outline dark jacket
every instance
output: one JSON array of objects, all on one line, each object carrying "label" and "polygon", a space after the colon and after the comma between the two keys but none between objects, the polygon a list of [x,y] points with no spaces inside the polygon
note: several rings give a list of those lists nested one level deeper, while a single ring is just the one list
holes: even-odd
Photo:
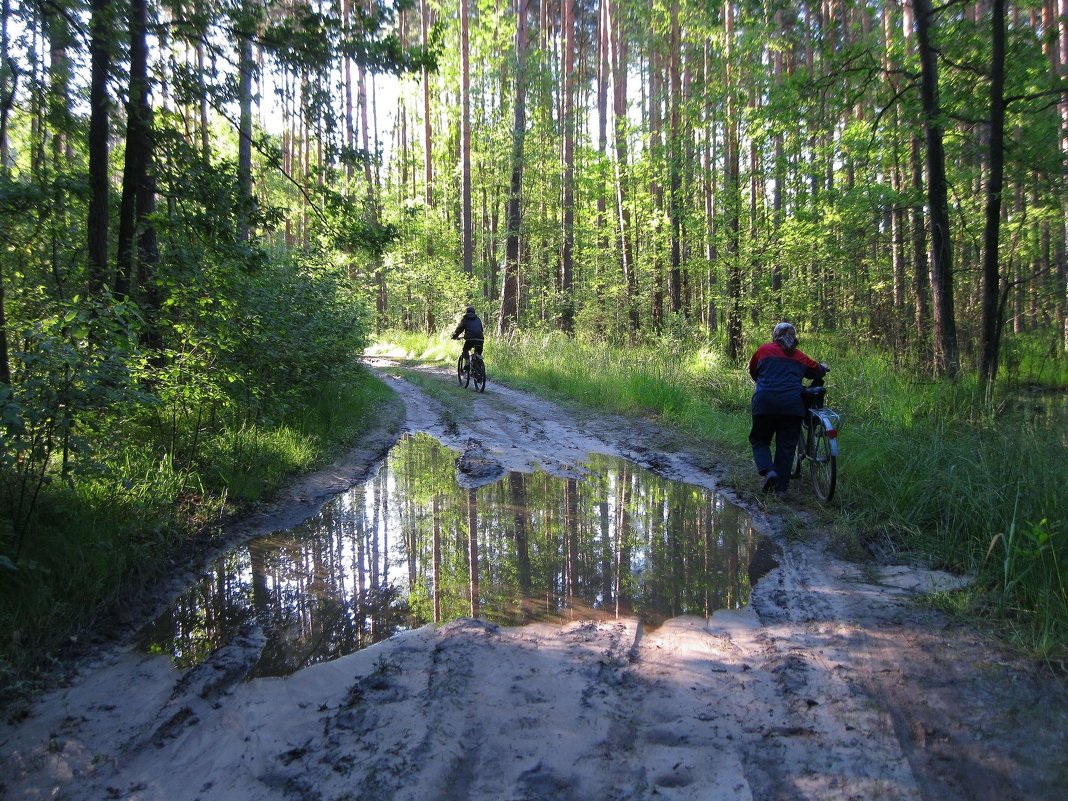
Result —
[{"label": "dark jacket", "polygon": [[462,333],[465,340],[477,340],[482,341],[484,338],[484,332],[483,323],[476,313],[472,312],[467,312],[461,320],[459,324],[454,331],[453,338],[459,337]]},{"label": "dark jacket", "polygon": [[801,396],[802,378],[822,378],[827,369],[796,348],[788,352],[777,341],[761,345],[753,355],[749,363],[749,373],[757,384],[752,400],[752,415],[773,414],[804,417],[805,409]]}]

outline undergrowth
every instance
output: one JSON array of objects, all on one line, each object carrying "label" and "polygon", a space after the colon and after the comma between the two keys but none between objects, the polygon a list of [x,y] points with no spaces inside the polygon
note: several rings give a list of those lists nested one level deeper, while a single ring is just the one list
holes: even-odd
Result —
[{"label": "undergrowth", "polygon": [[[21,559],[0,566],[0,698],[30,688],[38,677],[118,599],[131,597],[147,588],[191,536],[209,536],[220,520],[275,492],[289,475],[321,465],[370,426],[380,408],[393,397],[387,387],[364,370],[341,375],[302,398],[274,423],[204,418],[196,447],[180,459],[149,436],[152,429],[135,425],[115,433],[112,447],[99,453],[93,469],[80,472],[76,481],[51,480],[44,485]],[[192,435],[186,431],[180,439],[188,444]]]},{"label": "undergrowth", "polygon": [[[1068,509],[1068,417],[1063,410],[1065,362],[1034,355],[1024,342],[1016,343],[1017,359],[990,396],[984,395],[972,376],[954,382],[933,380],[895,363],[875,347],[810,335],[801,345],[807,354],[830,364],[828,403],[843,414],[839,486],[831,511],[836,535],[852,540],[854,552],[866,543],[888,544],[893,551],[920,556],[934,566],[975,575],[966,604],[983,614],[994,611],[1010,625],[1019,644],[1042,657],[1068,657],[1068,533],[1063,510]],[[652,415],[722,454],[732,473],[748,460],[749,402],[753,385],[743,366],[730,364],[714,348],[617,348],[556,335],[489,338],[485,351],[491,378],[544,395],[565,398],[594,409],[637,416]],[[445,337],[389,332],[372,350],[427,361],[452,362],[459,348]],[[1034,403],[1035,394],[1054,402]]]}]

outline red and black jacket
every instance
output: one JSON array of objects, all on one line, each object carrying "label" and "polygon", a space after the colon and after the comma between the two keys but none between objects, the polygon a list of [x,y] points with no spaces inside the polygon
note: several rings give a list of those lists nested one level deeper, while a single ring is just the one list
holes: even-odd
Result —
[{"label": "red and black jacket", "polygon": [[801,396],[802,378],[820,378],[827,372],[824,367],[799,350],[786,351],[778,342],[771,342],[760,346],[750,359],[748,370],[757,385],[752,400],[752,414],[776,414],[802,417],[806,412]]}]

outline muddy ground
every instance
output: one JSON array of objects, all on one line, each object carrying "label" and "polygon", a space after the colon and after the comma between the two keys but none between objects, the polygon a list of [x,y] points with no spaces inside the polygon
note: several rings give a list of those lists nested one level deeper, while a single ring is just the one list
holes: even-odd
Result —
[{"label": "muddy ground", "polygon": [[[643,799],[865,799],[991,800],[1068,798],[1068,693],[1063,679],[1008,652],[983,634],[922,604],[923,593],[958,586],[962,579],[911,565],[857,564],[837,559],[804,499],[765,507],[753,493],[733,493],[776,544],[778,566],[757,583],[747,609],[678,619],[650,631],[633,619],[505,629],[471,619],[410,631],[358,653],[284,677],[243,680],[263,635],[253,629],[183,676],[168,659],[138,653],[125,633],[81,662],[70,684],[39,699],[22,719],[0,727],[0,798],[180,801],[184,799],[340,801],[362,799],[560,801]],[[512,469],[571,474],[590,451],[624,456],[668,478],[716,489],[722,478],[706,456],[651,423],[575,412],[498,385],[441,404],[404,379],[388,376],[405,408],[403,431],[431,433],[449,447],[478,453],[480,469],[460,478],[475,484]],[[315,513],[328,497],[365,478],[400,431],[386,422],[336,466],[298,481],[267,511],[230,527],[232,541],[293,524]],[[162,603],[195,574],[195,560],[160,593]],[[147,610],[135,609],[130,620],[147,619]]]}]

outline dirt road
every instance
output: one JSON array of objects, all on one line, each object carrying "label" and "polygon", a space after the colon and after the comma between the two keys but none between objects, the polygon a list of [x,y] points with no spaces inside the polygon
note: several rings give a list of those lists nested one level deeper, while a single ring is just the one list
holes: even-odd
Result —
[{"label": "dirt road", "polygon": [[[255,630],[183,676],[164,658],[137,653],[129,644],[115,644],[84,664],[70,686],[43,697],[23,720],[0,727],[1,795],[9,799],[132,800],[350,799],[568,801],[611,799],[903,800],[1068,799],[1068,695],[1063,680],[1013,657],[982,636],[916,603],[923,592],[954,586],[960,579],[915,567],[857,565],[834,558],[814,521],[799,515],[802,536],[785,537],[776,508],[764,510],[751,498],[737,498],[778,545],[778,566],[756,585],[748,609],[675,619],[653,631],[632,619],[504,629],[474,619],[411,631],[350,656],[303,670],[288,678],[244,681],[242,652],[255,647]],[[704,456],[650,423],[584,416],[499,385],[444,405],[403,379],[387,378],[406,406],[405,431],[426,431],[459,451],[477,444],[483,468],[464,479],[477,483],[505,470],[541,469],[567,475],[592,451],[625,456],[666,477],[715,489],[719,477]],[[360,479],[391,434],[380,432],[377,444],[294,486],[271,514],[234,529],[243,537],[310,515],[330,491]]]}]

